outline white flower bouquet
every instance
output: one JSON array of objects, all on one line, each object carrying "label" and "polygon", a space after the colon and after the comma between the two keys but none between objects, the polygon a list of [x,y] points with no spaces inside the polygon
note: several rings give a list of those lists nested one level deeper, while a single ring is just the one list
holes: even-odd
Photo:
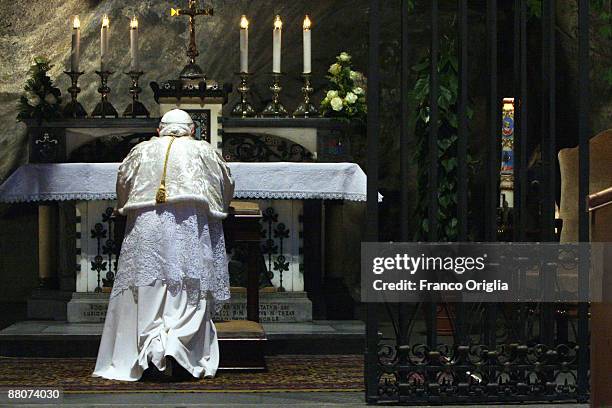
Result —
[{"label": "white flower bouquet", "polygon": [[342,118],[348,120],[355,119],[364,121],[367,113],[366,104],[365,78],[363,74],[352,69],[351,57],[347,52],[342,52],[336,58],[336,62],[329,67],[327,78],[330,82],[330,87],[320,104],[320,108],[322,116]]},{"label": "white flower bouquet", "polygon": [[19,101],[19,107],[18,120],[34,119],[43,120],[62,118],[60,105],[61,101],[61,93],[59,89],[53,85],[53,80],[48,76],[48,72],[52,67],[46,58],[37,57],[30,69],[30,78],[27,79],[24,88],[24,92]]}]

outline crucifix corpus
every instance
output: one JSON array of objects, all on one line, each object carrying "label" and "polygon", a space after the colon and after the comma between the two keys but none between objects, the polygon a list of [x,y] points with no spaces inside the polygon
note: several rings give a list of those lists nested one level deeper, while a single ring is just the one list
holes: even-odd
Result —
[{"label": "crucifix corpus", "polygon": [[197,4],[197,0],[189,0],[188,8],[184,9],[177,9],[171,8],[171,16],[189,16],[189,26],[190,36],[187,54],[189,61],[180,74],[180,78],[194,80],[200,79],[205,77],[203,70],[196,64],[195,59],[199,54],[196,44],[195,29],[195,17],[200,15],[209,16],[213,16],[213,8],[211,7],[198,8]]}]

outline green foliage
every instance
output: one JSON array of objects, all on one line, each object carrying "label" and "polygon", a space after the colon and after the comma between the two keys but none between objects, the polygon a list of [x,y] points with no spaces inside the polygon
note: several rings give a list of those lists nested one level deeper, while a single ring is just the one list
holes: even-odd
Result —
[{"label": "green foliage", "polygon": [[[604,40],[612,41],[612,6],[610,0],[590,0],[589,5],[591,13],[599,19],[599,23],[597,27],[597,36]],[[539,19],[542,17],[542,0],[527,0],[527,10],[529,17]],[[612,86],[612,68],[608,68],[603,74],[603,78],[607,84]]]},{"label": "green foliage", "polygon": [[61,100],[61,91],[56,87],[54,87],[52,80],[47,74],[51,67],[52,67],[47,59],[40,57],[36,57],[33,64],[29,69],[30,78],[28,78],[24,87],[25,93],[20,97],[19,104],[19,111],[17,119],[21,121],[28,119],[39,119],[37,120],[61,118],[61,112],[60,108]]},{"label": "green foliage", "polygon": [[[438,105],[439,109],[438,130],[438,229],[438,236],[441,241],[455,241],[458,236],[457,201],[457,189],[458,169],[457,150],[459,119],[457,113],[457,108],[459,92],[458,75],[458,61],[456,56],[455,43],[452,38],[444,38],[443,45],[441,49],[437,68],[439,80],[439,88]],[[430,127],[430,109],[429,105],[430,91],[429,87],[431,62],[428,55],[423,60],[412,68],[417,76],[416,83],[410,93],[410,104],[415,107],[412,119],[415,123],[416,150],[414,158],[418,166],[417,177],[417,191],[416,218],[422,220],[421,224],[416,233],[415,240],[425,240],[429,231],[428,209],[429,199],[428,177],[429,163],[429,149],[428,142]],[[467,160],[469,169],[473,168],[474,162],[468,154]],[[470,119],[473,115],[473,109],[468,105],[467,114]]]},{"label": "green foliage", "polygon": [[528,16],[537,18],[541,18],[542,14],[542,0],[526,0],[527,10],[527,12]]},{"label": "green foliage", "polygon": [[330,85],[328,90],[320,105],[320,109],[322,116],[339,118],[349,120],[354,119],[365,121],[367,112],[366,103],[366,93],[365,78],[362,73],[352,70],[351,56],[344,51],[336,57],[336,62],[330,66],[326,77],[329,81]]}]

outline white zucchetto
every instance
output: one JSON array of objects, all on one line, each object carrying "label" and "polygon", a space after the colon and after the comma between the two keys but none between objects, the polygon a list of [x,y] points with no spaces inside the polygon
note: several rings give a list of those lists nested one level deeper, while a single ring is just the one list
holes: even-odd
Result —
[{"label": "white zucchetto", "polygon": [[159,126],[159,136],[171,136],[178,137],[191,136],[194,125],[194,123],[190,115],[185,111],[178,109],[172,109],[162,116]]}]

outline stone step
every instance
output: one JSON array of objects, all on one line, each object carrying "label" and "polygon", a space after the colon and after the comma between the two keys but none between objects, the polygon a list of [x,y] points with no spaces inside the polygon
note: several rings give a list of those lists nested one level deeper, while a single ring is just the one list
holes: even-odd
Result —
[{"label": "stone step", "polygon": [[[104,323],[69,323],[65,321],[33,320],[25,320],[14,324],[0,331],[0,356],[77,357],[96,357]],[[317,321],[294,323],[262,323],[267,340],[264,345],[265,355],[284,354],[362,354],[365,343],[365,330],[363,322],[352,320],[341,321],[321,320]]]}]

